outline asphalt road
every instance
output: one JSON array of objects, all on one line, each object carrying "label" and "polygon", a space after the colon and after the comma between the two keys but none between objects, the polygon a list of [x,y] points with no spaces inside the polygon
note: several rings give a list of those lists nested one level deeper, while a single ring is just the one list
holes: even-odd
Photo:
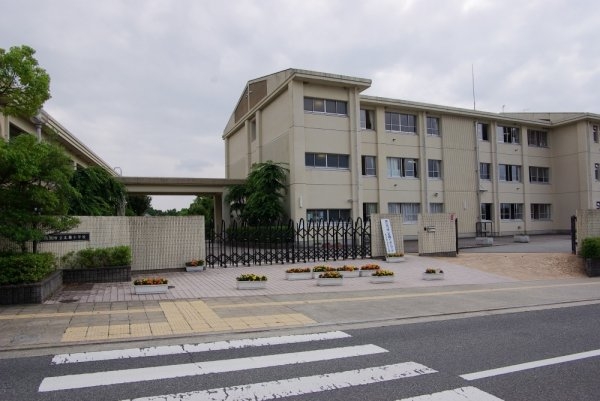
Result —
[{"label": "asphalt road", "polygon": [[[0,399],[5,401],[20,400],[125,400],[139,398],[157,400],[264,400],[288,396],[288,400],[424,400],[423,396],[430,395],[426,400],[531,401],[598,400],[598,373],[600,369],[600,304],[583,306],[430,322],[327,332],[297,336],[275,332],[262,334],[268,337],[257,342],[257,336],[197,345],[186,349],[179,346],[123,351],[127,344],[121,344],[118,351],[87,352],[0,360]],[[552,359],[569,356],[570,361]],[[534,362],[534,367],[521,364]]]}]

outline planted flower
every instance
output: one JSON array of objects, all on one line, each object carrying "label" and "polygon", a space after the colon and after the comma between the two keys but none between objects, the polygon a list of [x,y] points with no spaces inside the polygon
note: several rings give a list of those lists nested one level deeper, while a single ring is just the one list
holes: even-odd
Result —
[{"label": "planted flower", "polygon": [[443,270],[439,269],[429,268],[428,267],[425,271],[426,274],[442,274],[444,273]]},{"label": "planted flower", "polygon": [[337,271],[326,271],[319,275],[319,278],[343,278],[343,276]]},{"label": "planted flower", "polygon": [[380,269],[375,271],[372,274],[372,276],[378,277],[389,276],[394,276],[394,272],[390,270],[389,270]]},{"label": "planted flower", "polygon": [[360,270],[376,270],[380,269],[380,266],[376,264],[369,264],[361,266]]},{"label": "planted flower", "polygon": [[141,278],[143,279],[138,279],[134,280],[134,285],[159,285],[168,284],[168,280],[163,278]]},{"label": "planted flower", "polygon": [[186,266],[189,267],[203,266],[204,264],[204,260],[200,259],[192,259],[192,260],[185,263]]},{"label": "planted flower", "polygon": [[335,270],[337,271],[341,271],[341,272],[345,271],[348,272],[352,272],[358,270],[358,268],[354,266],[349,265],[345,265],[341,267],[339,267]]},{"label": "planted flower", "polygon": [[291,268],[286,270],[286,273],[310,273],[311,271],[311,269],[307,267],[305,268]]},{"label": "planted flower", "polygon": [[332,267],[324,265],[321,265],[313,267],[312,271],[315,272],[323,272],[332,271],[336,271],[336,269]]},{"label": "planted flower", "polygon": [[267,281],[267,277],[263,275],[264,276],[260,276],[255,274],[242,274],[235,279],[238,281]]},{"label": "planted flower", "polygon": [[392,253],[388,253],[387,256],[388,257],[403,257],[404,255],[404,253],[402,252],[396,252]]}]

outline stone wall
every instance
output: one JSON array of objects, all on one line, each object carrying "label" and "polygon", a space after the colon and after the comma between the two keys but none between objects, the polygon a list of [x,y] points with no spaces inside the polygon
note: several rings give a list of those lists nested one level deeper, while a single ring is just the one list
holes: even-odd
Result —
[{"label": "stone wall", "polygon": [[397,252],[404,252],[403,223],[402,215],[396,214],[371,214],[371,247],[372,257],[386,257],[386,249],[380,219],[390,219],[395,246]]},{"label": "stone wall", "polygon": [[456,256],[456,234],[454,214],[446,213],[437,213],[431,214],[428,213],[424,214],[419,214],[418,221],[418,241],[419,255],[423,255]]},{"label": "stone wall", "polygon": [[79,216],[80,224],[75,228],[65,233],[89,233],[89,240],[40,242],[38,246],[39,252],[52,252],[59,258],[69,252],[89,248],[97,248],[127,245],[131,247],[132,253],[132,271],[156,270],[178,268],[184,267],[184,263],[192,259],[205,259],[205,222],[203,216],[170,216],[150,217],[94,216]]}]

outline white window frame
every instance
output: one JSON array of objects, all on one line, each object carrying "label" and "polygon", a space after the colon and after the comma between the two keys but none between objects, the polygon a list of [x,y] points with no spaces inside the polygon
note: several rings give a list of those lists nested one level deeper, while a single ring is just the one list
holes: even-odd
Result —
[{"label": "white window frame", "polygon": [[520,144],[520,129],[517,127],[503,126],[499,125],[497,128],[497,141],[501,143],[512,144]]},{"label": "white window frame", "polygon": [[511,221],[516,220],[523,221],[523,203],[500,203],[500,220],[505,221]]},{"label": "white window frame", "polygon": [[483,141],[489,141],[489,124],[487,123],[482,123],[478,122],[476,125],[477,136],[478,140]]},{"label": "white window frame", "polygon": [[428,116],[426,117],[427,129],[427,135],[430,136],[437,136],[437,137],[441,136],[440,125],[440,118],[438,117]]},{"label": "white window frame", "polygon": [[522,176],[521,170],[521,166],[517,165],[499,164],[498,169],[498,177],[499,181],[508,182],[521,182]]},{"label": "white window frame", "polygon": [[548,148],[548,132],[541,130],[528,130],[527,132],[528,142],[528,146],[533,147]]},{"label": "white window frame", "polygon": [[480,161],[480,165],[479,176],[481,180],[490,180],[492,179],[491,168],[491,163],[481,162]]},{"label": "white window frame", "polygon": [[552,215],[551,211],[552,209],[551,204],[541,204],[531,203],[530,206],[530,214],[531,220],[540,221],[548,221],[552,219]]},{"label": "white window frame", "polygon": [[364,176],[376,176],[377,167],[376,156],[367,155],[363,155],[361,158],[361,162],[362,174]]},{"label": "white window frame", "polygon": [[[330,115],[347,116],[348,114],[348,102],[343,100],[317,98],[306,96],[304,99],[304,111],[308,113],[326,114]],[[309,102],[311,103],[310,107],[307,107]]]},{"label": "white window frame", "polygon": [[387,162],[388,178],[418,178],[418,167],[417,169],[418,159],[408,158],[388,157]]},{"label": "white window frame", "polygon": [[[312,168],[324,169],[343,170],[350,170],[350,159],[349,155],[345,154],[322,153],[312,152],[305,152],[305,167]],[[339,160],[340,156],[344,157],[347,161],[347,166],[340,167]],[[306,160],[309,155],[314,155],[315,162],[312,164],[307,164]],[[325,165],[319,164],[318,165],[316,161],[318,157],[319,160],[325,160]],[[335,160],[337,160],[337,164],[333,165]]]},{"label": "white window frame", "polygon": [[375,130],[375,114],[374,110],[364,109],[360,109],[360,128],[363,130]]},{"label": "white window frame", "polygon": [[388,203],[388,213],[393,214],[402,214],[403,218],[403,224],[416,224],[418,220],[418,215],[420,212],[420,203]]},{"label": "white window frame", "polygon": [[432,213],[444,213],[444,205],[445,204],[441,203],[431,202],[433,203],[429,203],[429,212]]},{"label": "white window frame", "polygon": [[433,159],[428,159],[428,178],[437,179],[442,179],[442,162],[441,160]]},{"label": "white window frame", "polygon": [[[416,134],[417,132],[417,116],[412,114],[401,113],[395,112],[385,112],[385,130],[391,132],[398,132]],[[391,121],[397,118],[397,122]]]},{"label": "white window frame", "polygon": [[531,166],[529,168],[529,179],[530,183],[541,183],[545,184],[549,183],[550,170],[549,167]]}]

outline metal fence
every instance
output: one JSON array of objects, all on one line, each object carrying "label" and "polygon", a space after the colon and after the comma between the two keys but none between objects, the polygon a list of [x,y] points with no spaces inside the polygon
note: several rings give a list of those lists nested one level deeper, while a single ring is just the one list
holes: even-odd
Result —
[{"label": "metal fence", "polygon": [[222,221],[220,231],[211,230],[206,237],[206,264],[210,267],[247,266],[252,265],[293,263],[366,258],[371,257],[371,224],[369,220],[364,221],[360,218],[355,221],[306,221],[302,219],[297,222],[291,220],[275,224],[251,226],[234,222],[228,227]]}]

